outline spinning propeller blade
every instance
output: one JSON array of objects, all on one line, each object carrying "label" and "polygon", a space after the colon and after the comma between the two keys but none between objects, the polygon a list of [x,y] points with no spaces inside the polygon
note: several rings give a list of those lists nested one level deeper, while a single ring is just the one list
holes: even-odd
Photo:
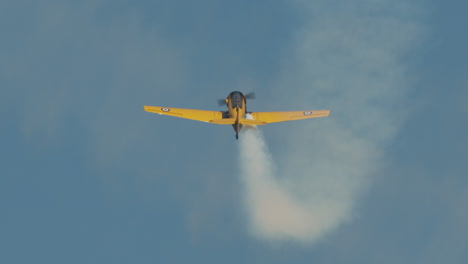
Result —
[{"label": "spinning propeller blade", "polygon": [[255,99],[256,97],[255,93],[253,92],[251,92],[245,95],[246,99]]},{"label": "spinning propeller blade", "polygon": [[226,99],[220,99],[216,102],[218,102],[218,106],[221,106],[226,105]]}]

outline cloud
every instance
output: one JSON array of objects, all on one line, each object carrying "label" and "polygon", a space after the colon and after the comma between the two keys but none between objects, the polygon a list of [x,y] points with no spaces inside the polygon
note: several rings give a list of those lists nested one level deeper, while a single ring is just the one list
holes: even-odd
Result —
[{"label": "cloud", "polygon": [[[284,62],[283,70],[273,90],[274,97],[281,98],[282,105],[307,109],[332,109],[331,117],[278,125],[279,134],[275,136],[271,144],[281,144],[283,152],[271,158],[258,132],[247,132],[243,141],[241,152],[241,163],[244,178],[247,178],[247,203],[254,233],[262,239],[291,239],[312,243],[356,216],[356,203],[379,171],[385,164],[385,148],[389,145],[405,119],[405,97],[409,87],[408,77],[405,73],[403,58],[412,49],[421,33],[417,18],[412,18],[412,9],[403,3],[386,1],[361,1],[352,4],[344,2],[339,5],[325,1],[317,1],[313,3],[297,2],[298,7],[304,10],[304,25],[297,30],[296,41]],[[277,170],[272,170],[273,164],[277,164]]]}]

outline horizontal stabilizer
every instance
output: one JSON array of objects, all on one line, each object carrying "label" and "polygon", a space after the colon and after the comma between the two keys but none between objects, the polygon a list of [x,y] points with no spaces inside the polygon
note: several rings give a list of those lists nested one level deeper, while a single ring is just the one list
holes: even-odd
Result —
[{"label": "horizontal stabilizer", "polygon": [[226,125],[235,124],[235,121],[237,121],[233,118],[227,118],[223,119],[217,119],[211,120],[208,122],[212,123],[217,124],[222,124]]},{"label": "horizontal stabilizer", "polygon": [[267,124],[267,123],[260,120],[245,119],[241,119],[239,120],[240,124],[247,125],[262,125]]}]

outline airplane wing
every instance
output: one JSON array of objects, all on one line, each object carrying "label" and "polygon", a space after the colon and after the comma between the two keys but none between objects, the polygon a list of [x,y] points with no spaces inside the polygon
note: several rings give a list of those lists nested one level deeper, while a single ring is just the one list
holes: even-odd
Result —
[{"label": "airplane wing", "polygon": [[253,120],[252,124],[261,125],[271,123],[288,121],[306,119],[310,118],[323,117],[328,116],[331,112],[328,110],[317,110],[313,111],[298,111],[276,112],[253,112],[251,113]]},{"label": "airplane wing", "polygon": [[223,119],[223,112],[219,111],[196,110],[192,109],[186,109],[166,107],[154,106],[144,106],[145,111],[159,114],[172,116],[200,121],[213,123],[218,124],[233,124],[236,122],[232,119]]}]

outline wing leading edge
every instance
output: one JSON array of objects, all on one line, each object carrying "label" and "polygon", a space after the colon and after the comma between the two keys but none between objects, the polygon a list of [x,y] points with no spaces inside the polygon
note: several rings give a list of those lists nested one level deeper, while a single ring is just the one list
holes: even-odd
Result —
[{"label": "wing leading edge", "polygon": [[[144,111],[165,115],[211,123],[228,125],[231,124],[235,124],[236,120],[232,118],[223,118],[223,112],[219,111],[213,111],[177,108],[154,106],[144,106]],[[313,111],[297,111],[275,112],[251,112],[252,119],[241,119],[239,120],[241,124],[250,125],[264,125],[270,123],[282,122],[328,116],[331,112],[328,110],[317,110]]]},{"label": "wing leading edge", "polygon": [[[257,125],[262,125],[270,123],[289,121],[305,119],[321,117],[325,117],[330,114],[330,110],[317,110],[313,111],[297,111],[275,112],[251,112],[253,119],[251,123]],[[250,122],[245,122],[248,123]]]},{"label": "wing leading edge", "polygon": [[226,119],[223,119],[223,112],[219,111],[211,111],[203,110],[187,109],[166,107],[154,106],[144,106],[144,110],[148,112],[164,115],[174,116],[176,117],[194,120],[212,123],[219,124],[234,124],[235,120],[230,118]]}]

